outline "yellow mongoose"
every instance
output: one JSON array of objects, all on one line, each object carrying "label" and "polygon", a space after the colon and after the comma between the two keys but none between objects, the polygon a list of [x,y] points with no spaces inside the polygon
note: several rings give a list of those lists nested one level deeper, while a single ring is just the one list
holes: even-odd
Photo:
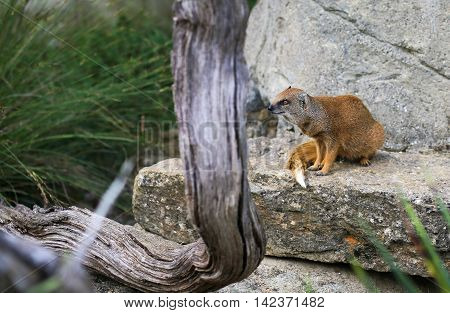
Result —
[{"label": "yellow mongoose", "polygon": [[347,159],[359,161],[361,165],[366,166],[370,164],[369,160],[384,143],[384,133],[383,126],[375,120],[359,98],[353,95],[331,96],[320,96],[312,97],[301,89],[289,87],[277,95],[268,108],[273,114],[281,114],[290,122],[298,126],[304,134],[315,139],[298,146],[292,151],[287,162],[287,167],[301,186],[306,188],[305,177],[305,170],[318,171],[316,175],[324,175],[328,174],[337,156]]}]

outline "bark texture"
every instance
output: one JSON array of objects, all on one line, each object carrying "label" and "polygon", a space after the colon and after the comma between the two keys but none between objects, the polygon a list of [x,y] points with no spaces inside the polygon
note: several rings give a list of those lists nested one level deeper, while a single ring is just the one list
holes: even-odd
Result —
[{"label": "bark texture", "polygon": [[[91,269],[143,291],[164,292],[212,291],[247,277],[259,264],[265,253],[265,236],[254,206],[249,196],[247,176],[247,153],[244,116],[244,102],[247,79],[247,72],[242,53],[248,10],[245,0],[181,0],[174,3],[174,49],[173,53],[174,95],[180,131],[180,147],[185,166],[187,204],[191,215],[201,238],[194,243],[183,246],[160,238],[140,230],[105,219],[97,238],[88,251],[83,263]],[[59,208],[43,209],[36,207],[32,210],[20,205],[14,209],[0,205],[0,229],[22,237],[36,239],[45,246],[64,253],[76,250],[92,216],[90,211],[73,207],[68,209]]]},{"label": "bark texture", "polygon": [[263,257],[265,246],[264,233],[249,195],[247,176],[247,153],[244,104],[248,79],[248,74],[243,55],[243,47],[248,11],[246,0],[204,0],[202,1],[177,1],[174,6],[175,14],[174,31],[173,74],[175,79],[174,94],[179,126],[180,149],[185,168],[187,203],[193,222],[204,240],[210,255],[210,265],[211,275],[204,275],[214,281],[225,280],[231,282],[248,276],[257,266]]}]

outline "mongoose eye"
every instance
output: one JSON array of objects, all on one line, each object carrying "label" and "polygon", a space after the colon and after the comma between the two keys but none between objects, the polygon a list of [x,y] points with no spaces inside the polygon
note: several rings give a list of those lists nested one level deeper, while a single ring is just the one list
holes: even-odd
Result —
[{"label": "mongoose eye", "polygon": [[284,105],[288,105],[289,103],[289,101],[285,99],[285,100],[282,101],[283,106]]}]

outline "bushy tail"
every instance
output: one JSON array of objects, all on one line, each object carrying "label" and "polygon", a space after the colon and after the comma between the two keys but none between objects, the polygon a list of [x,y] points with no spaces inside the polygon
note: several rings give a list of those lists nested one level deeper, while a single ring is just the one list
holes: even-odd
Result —
[{"label": "bushy tail", "polygon": [[316,148],[316,143],[313,141],[309,141],[296,147],[290,154],[288,160],[286,164],[286,168],[289,169],[296,180],[303,188],[307,188],[306,187],[305,175],[307,167],[313,163],[317,157]]}]

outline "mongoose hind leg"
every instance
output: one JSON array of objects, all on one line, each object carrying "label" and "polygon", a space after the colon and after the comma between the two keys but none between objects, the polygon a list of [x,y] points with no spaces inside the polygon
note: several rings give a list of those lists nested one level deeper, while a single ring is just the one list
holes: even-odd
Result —
[{"label": "mongoose hind leg", "polygon": [[363,166],[369,166],[371,163],[369,159],[370,158],[364,157],[360,159],[359,163]]},{"label": "mongoose hind leg", "polygon": [[373,152],[362,156],[359,161],[360,165],[364,166],[368,166],[372,164],[371,163],[370,159],[375,155],[376,151],[377,150],[373,151]]}]

